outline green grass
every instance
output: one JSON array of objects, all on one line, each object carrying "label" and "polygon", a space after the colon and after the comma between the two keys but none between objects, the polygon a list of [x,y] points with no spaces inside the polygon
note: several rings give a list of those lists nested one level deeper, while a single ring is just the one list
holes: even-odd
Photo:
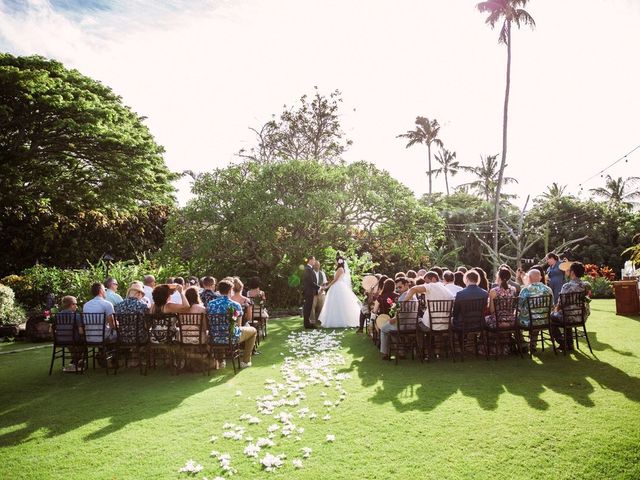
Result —
[{"label": "green grass", "polygon": [[[342,383],[348,394],[346,401],[331,412],[332,420],[295,420],[305,431],[300,442],[286,440],[270,451],[287,454],[287,465],[275,473],[266,473],[240,452],[243,444],[229,440],[208,443],[210,435],[220,435],[225,421],[237,422],[242,413],[255,414],[255,396],[264,394],[264,378],[280,379],[279,368],[288,331],[301,328],[301,318],[272,320],[270,333],[252,367],[234,376],[230,368],[207,377],[196,373],[173,376],[160,369],[143,378],[133,369],[108,377],[101,370],[78,376],[56,372],[50,378],[47,374],[50,348],[0,356],[0,460],[2,478],[80,478],[103,479],[153,478],[190,478],[176,471],[191,457],[205,467],[202,473],[211,479],[219,473],[216,460],[208,457],[212,449],[232,453],[232,465],[240,471],[236,478],[410,478],[640,478],[640,318],[615,316],[613,300],[593,301],[589,329],[596,358],[579,353],[565,358],[548,351],[532,361],[514,357],[498,361],[470,360],[463,363],[403,361],[398,365],[381,361],[370,340],[349,331],[343,337],[344,369],[352,377]],[[291,461],[305,445],[314,449],[302,470],[292,470]],[[322,414],[320,386],[306,389],[310,406]],[[256,438],[271,422],[263,417],[263,422],[248,429]],[[337,435],[334,444],[324,442],[327,432]]]}]

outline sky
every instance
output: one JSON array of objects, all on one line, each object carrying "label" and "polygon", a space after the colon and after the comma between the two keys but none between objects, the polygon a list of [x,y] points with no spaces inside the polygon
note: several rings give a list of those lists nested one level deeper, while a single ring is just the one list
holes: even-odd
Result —
[{"label": "sky", "polygon": [[[166,162],[171,170],[203,172],[238,161],[237,151],[255,145],[255,137],[248,127],[258,127],[316,86],[326,95],[336,88],[342,92],[341,123],[353,146],[343,155],[346,161],[366,160],[377,165],[421,195],[428,190],[426,148],[419,145],[408,149],[397,135],[413,128],[417,114],[440,121],[442,140],[464,165],[477,166],[481,155],[501,153],[506,48],[497,42],[499,32],[486,25],[473,0],[438,0],[165,0],[0,0],[0,50],[17,55],[37,54],[56,59],[111,87],[134,111],[143,116],[155,139],[166,148]],[[531,0],[526,8],[536,21],[536,29],[513,30],[507,173],[520,183],[505,190],[519,195],[519,204],[543,192],[553,181],[566,186],[568,192],[586,197],[590,189],[604,184],[600,171],[640,144],[640,0]],[[602,174],[623,177],[640,174],[640,148]],[[190,197],[188,179],[176,183],[181,204]],[[454,186],[471,180],[462,173],[449,181]],[[434,191],[444,191],[444,178],[434,179]]]}]

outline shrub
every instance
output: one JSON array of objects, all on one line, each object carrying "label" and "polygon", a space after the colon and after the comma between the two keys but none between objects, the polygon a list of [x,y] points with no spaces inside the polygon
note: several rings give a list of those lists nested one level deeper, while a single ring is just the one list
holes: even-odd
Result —
[{"label": "shrub", "polygon": [[606,278],[601,276],[597,277],[585,276],[582,280],[589,282],[592,288],[592,298],[613,298],[613,285],[611,281]]},{"label": "shrub", "polygon": [[14,291],[8,286],[0,284],[0,324],[5,325],[17,325],[26,321],[25,312],[21,307],[15,304],[15,298]]}]

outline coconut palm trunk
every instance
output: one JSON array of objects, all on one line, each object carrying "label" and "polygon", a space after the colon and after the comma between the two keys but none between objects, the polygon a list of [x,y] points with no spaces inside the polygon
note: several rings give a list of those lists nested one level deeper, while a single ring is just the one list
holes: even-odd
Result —
[{"label": "coconut palm trunk", "polygon": [[432,191],[432,169],[431,156],[431,152],[430,143],[427,144],[428,150],[428,172],[429,190],[429,194],[431,197]]},{"label": "coconut palm trunk", "polygon": [[493,247],[496,252],[498,251],[499,235],[498,230],[500,198],[504,172],[506,163],[507,151],[507,138],[508,116],[508,110],[510,87],[511,50],[511,22],[507,22],[506,26],[507,48],[507,58],[506,81],[503,116],[503,126],[502,153],[494,204],[493,242]]}]

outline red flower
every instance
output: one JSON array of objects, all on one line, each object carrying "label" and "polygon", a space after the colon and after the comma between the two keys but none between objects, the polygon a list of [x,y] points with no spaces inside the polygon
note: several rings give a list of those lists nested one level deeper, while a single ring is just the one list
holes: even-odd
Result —
[{"label": "red flower", "polygon": [[391,298],[387,298],[387,301],[388,305],[392,305],[393,304],[393,300]]}]

